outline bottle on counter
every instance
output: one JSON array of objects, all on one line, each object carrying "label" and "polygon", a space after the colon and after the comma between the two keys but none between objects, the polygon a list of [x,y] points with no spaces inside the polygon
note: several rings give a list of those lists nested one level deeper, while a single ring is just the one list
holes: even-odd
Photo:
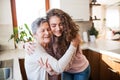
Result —
[{"label": "bottle on counter", "polygon": [[84,30],[82,37],[83,35],[83,40],[84,42],[88,42],[88,33],[85,31]]}]

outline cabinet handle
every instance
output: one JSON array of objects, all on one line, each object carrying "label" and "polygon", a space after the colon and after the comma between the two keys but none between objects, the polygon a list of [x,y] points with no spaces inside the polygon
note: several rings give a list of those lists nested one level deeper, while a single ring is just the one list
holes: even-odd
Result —
[{"label": "cabinet handle", "polygon": [[120,63],[120,60],[119,60],[109,57],[108,59],[118,63]]},{"label": "cabinet handle", "polygon": [[119,72],[113,69],[109,68],[108,67],[109,70],[115,73],[119,73]]}]

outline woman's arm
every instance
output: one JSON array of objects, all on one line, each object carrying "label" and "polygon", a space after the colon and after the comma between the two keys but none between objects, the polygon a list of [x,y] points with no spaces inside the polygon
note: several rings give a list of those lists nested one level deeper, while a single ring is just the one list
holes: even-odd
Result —
[{"label": "woman's arm", "polygon": [[75,54],[77,47],[78,43],[79,45],[80,40],[78,39],[79,35],[76,40],[75,38],[71,43],[68,49],[64,55],[62,56],[63,57],[58,60],[58,61],[53,57],[48,54],[49,53],[44,53],[42,57],[40,58],[42,58],[44,63],[45,63],[45,62],[48,58],[48,62],[51,66],[54,71],[59,73],[63,72],[66,67],[70,61],[73,55],[74,52]]},{"label": "woman's arm", "polygon": [[[74,47],[71,43],[68,49],[64,55],[62,56],[63,57],[58,60],[53,57],[47,53],[47,52],[42,50],[42,47],[40,47],[36,50],[34,51],[41,54],[40,55],[39,58],[42,58],[44,65],[46,61],[48,58],[48,62],[51,66],[54,71],[59,73],[63,72],[66,67],[70,61],[73,55],[76,51],[76,49],[78,48]],[[42,52],[41,53],[41,51],[42,51]],[[32,55],[31,54],[31,56],[32,56]]]}]

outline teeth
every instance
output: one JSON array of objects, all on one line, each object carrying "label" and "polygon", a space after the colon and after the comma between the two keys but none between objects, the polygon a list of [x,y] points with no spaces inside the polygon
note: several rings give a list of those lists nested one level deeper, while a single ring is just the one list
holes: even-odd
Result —
[{"label": "teeth", "polygon": [[51,38],[49,37],[43,37],[46,38]]}]

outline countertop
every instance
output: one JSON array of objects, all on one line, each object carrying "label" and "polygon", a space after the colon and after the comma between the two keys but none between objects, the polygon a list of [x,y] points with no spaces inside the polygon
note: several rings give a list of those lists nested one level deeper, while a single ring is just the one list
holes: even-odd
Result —
[{"label": "countertop", "polygon": [[100,53],[103,54],[110,55],[108,56],[114,57],[120,59],[120,41],[116,41],[108,40],[99,39],[94,42],[83,43],[82,42],[81,47],[83,50],[86,49],[92,50]]}]

